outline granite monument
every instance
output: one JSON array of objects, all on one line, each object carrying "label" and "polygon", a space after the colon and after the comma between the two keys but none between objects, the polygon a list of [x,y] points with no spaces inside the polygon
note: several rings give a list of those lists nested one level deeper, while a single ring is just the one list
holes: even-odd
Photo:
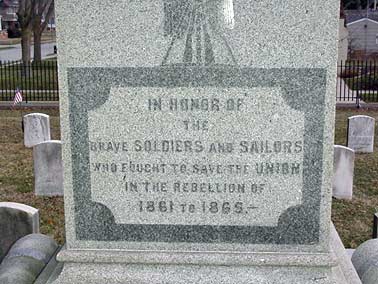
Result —
[{"label": "granite monument", "polygon": [[336,47],[339,2],[322,0],[308,4],[298,0],[282,3],[274,1],[220,0],[102,1],[57,1],[61,119],[62,128],[67,247],[58,254],[58,260],[64,263],[63,271],[54,283],[299,283],[353,283],[343,273],[335,246],[330,247],[330,210],[333,150],[334,97],[337,52]]}]

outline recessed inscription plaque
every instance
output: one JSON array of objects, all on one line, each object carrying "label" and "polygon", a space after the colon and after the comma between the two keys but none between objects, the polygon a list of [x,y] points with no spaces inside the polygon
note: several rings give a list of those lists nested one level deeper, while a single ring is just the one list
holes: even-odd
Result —
[{"label": "recessed inscription plaque", "polygon": [[[319,216],[322,168],[322,156],[323,120],[325,71],[321,69],[245,69],[221,66],[209,68],[185,67],[157,68],[71,68],[68,74],[70,108],[72,168],[75,209],[76,234],[79,240],[144,242],[188,242],[205,243],[226,242],[278,244],[313,244],[319,241]],[[82,86],[82,80],[92,83]]]},{"label": "recessed inscription plaque", "polygon": [[[279,88],[159,88],[144,87],[140,88],[111,88],[109,98],[105,104],[89,112],[88,119],[89,132],[91,188],[92,200],[105,205],[113,213],[116,224],[150,224],[270,226],[277,226],[280,215],[293,206],[300,205],[302,201],[303,179],[304,113],[287,105]],[[101,123],[105,128],[97,128]]]}]

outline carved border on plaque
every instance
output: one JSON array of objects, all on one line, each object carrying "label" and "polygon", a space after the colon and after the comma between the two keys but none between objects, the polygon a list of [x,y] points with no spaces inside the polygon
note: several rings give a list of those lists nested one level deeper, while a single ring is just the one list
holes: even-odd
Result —
[{"label": "carved border on plaque", "polygon": [[[303,68],[299,69],[287,68],[271,69],[221,67],[206,68],[196,67],[128,68],[68,68],[69,104],[69,114],[71,133],[72,177],[75,216],[76,236],[78,240],[108,241],[151,242],[227,243],[270,244],[303,244],[312,245],[319,243],[321,188],[322,184],[324,115],[326,86],[326,69]],[[303,175],[302,205],[288,208],[280,217],[277,227],[251,226],[172,225],[154,225],[116,224],[110,210],[105,205],[91,201],[91,185],[89,163],[88,124],[88,112],[104,104],[108,99],[111,87],[164,87],[168,88],[179,87],[208,87],[247,87],[251,88],[262,87],[278,87],[282,89],[284,99],[289,106],[304,113],[305,119]]]}]

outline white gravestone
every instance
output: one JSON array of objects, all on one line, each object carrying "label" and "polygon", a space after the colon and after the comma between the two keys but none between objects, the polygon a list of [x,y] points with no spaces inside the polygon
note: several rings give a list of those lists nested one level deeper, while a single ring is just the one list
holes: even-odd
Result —
[{"label": "white gravestone", "polygon": [[364,152],[368,153],[373,152],[374,144],[374,137],[375,119],[371,117],[363,115],[357,115],[348,118],[348,129],[347,146],[357,152]]},{"label": "white gravestone", "polygon": [[334,147],[334,165],[333,188],[333,197],[340,199],[352,199],[353,193],[353,185],[354,163],[355,155],[354,150],[344,146],[336,145]]},{"label": "white gravestone", "polygon": [[51,140],[40,143],[33,147],[34,172],[35,180],[35,194],[39,196],[50,196],[63,195],[63,175],[61,151],[61,141],[55,140]]},{"label": "white gravestone", "polygon": [[38,210],[32,207],[23,204],[11,202],[0,202],[0,263],[10,247],[11,247],[13,243],[22,237],[32,233],[39,233],[39,215]]},{"label": "white gravestone", "polygon": [[37,144],[51,139],[50,130],[50,126],[49,115],[44,114],[40,113],[30,113],[32,114],[25,115],[23,119],[24,125],[24,145],[27,147],[32,147]]}]

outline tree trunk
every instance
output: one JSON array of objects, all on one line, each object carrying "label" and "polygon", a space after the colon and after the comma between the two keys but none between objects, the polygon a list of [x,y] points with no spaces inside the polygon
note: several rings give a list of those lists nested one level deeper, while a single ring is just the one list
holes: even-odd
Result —
[{"label": "tree trunk", "polygon": [[22,75],[28,77],[30,76],[30,67],[29,69],[31,58],[31,53],[30,49],[31,43],[31,29],[23,29],[21,33],[21,40],[22,56],[23,66],[22,71]]},{"label": "tree trunk", "polygon": [[33,62],[40,62],[42,60],[41,49],[41,40],[42,34],[38,32],[34,31],[34,58]]}]

